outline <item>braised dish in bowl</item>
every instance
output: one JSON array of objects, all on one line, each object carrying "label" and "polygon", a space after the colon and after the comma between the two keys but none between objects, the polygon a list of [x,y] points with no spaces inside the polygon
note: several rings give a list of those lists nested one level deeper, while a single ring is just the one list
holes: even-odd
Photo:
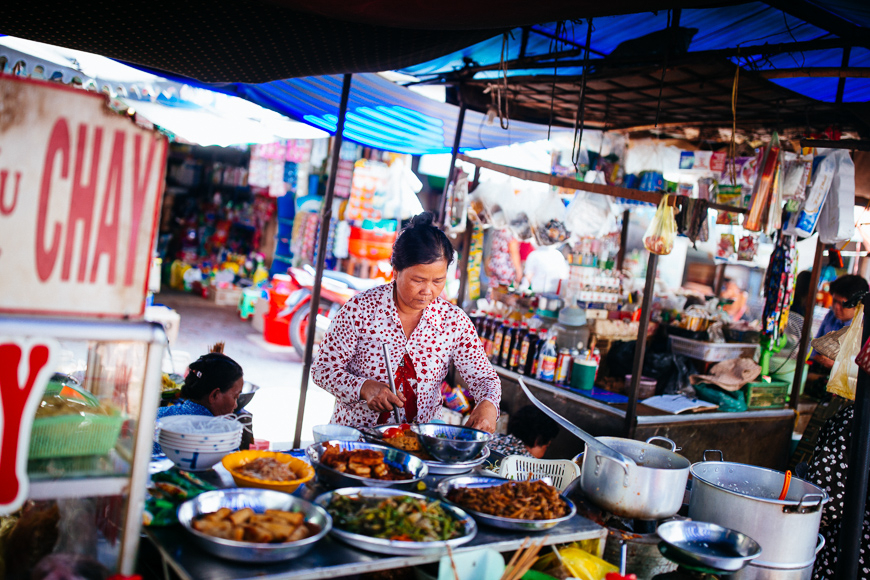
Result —
[{"label": "braised dish in bowl", "polygon": [[311,445],[307,450],[308,456],[314,466],[319,482],[331,487],[357,487],[362,485],[373,487],[411,487],[428,475],[428,469],[424,462],[418,458],[394,448],[378,445],[359,442],[341,441],[333,441]]},{"label": "braised dish in bowl", "polygon": [[285,453],[257,450],[243,450],[226,455],[222,461],[223,466],[230,472],[237,486],[241,488],[259,488],[291,493],[297,489],[300,485],[313,479],[315,474],[314,469],[304,461]]}]

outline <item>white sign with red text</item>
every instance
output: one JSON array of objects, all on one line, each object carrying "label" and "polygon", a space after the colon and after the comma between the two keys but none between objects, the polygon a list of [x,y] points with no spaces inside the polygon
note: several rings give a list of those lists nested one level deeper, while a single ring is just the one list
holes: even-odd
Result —
[{"label": "white sign with red text", "polygon": [[27,474],[27,464],[32,427],[36,412],[53,371],[60,347],[57,341],[50,339],[31,340],[0,337],[0,514],[12,513],[21,507],[28,495],[29,481]]},{"label": "white sign with red text", "polygon": [[148,276],[167,153],[167,138],[137,126],[128,118],[108,109],[105,96],[60,85],[0,75],[0,312],[107,317],[141,316],[144,312]]}]

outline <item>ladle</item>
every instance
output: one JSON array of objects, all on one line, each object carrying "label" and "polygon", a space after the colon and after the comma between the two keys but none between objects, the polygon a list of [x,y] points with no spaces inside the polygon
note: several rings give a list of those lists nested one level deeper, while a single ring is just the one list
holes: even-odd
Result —
[{"label": "ladle", "polygon": [[634,461],[613,449],[603,444],[591,435],[573,424],[538,400],[530,391],[524,383],[521,377],[518,381],[521,388],[530,401],[538,408],[550,417],[565,429],[585,442],[587,446],[587,453],[592,453],[595,457],[602,456],[612,460],[622,465],[627,474],[630,467],[636,465]]}]

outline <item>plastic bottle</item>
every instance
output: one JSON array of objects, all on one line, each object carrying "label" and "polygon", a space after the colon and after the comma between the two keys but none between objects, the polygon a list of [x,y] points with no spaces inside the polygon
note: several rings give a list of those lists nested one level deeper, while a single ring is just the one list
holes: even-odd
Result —
[{"label": "plastic bottle", "polygon": [[547,339],[541,350],[537,360],[539,360],[536,378],[543,381],[554,382],[557,359],[556,336],[550,333]]},{"label": "plastic bottle", "polygon": [[511,348],[510,355],[507,365],[506,365],[509,370],[517,372],[520,367],[519,362],[524,340],[529,331],[527,323],[521,323],[517,331],[515,340],[514,340]]},{"label": "plastic bottle", "polygon": [[535,346],[538,340],[537,332],[532,328],[524,337],[522,341],[519,355],[517,372],[530,377],[535,355]]},{"label": "plastic bottle", "polygon": [[509,327],[506,318],[495,328],[492,351],[489,358],[493,364],[498,364],[498,359],[500,358],[503,341],[505,334]]}]

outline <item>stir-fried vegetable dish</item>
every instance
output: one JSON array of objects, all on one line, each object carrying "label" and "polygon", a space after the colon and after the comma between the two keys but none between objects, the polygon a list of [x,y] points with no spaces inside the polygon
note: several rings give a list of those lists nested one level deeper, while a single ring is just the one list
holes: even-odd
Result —
[{"label": "stir-fried vegetable dish", "polygon": [[399,496],[387,498],[368,498],[356,496],[335,495],[326,509],[332,517],[336,527],[348,532],[384,539],[416,542],[443,541],[461,536],[463,532],[463,525],[451,515],[445,511],[438,500],[424,500],[408,496]]}]

